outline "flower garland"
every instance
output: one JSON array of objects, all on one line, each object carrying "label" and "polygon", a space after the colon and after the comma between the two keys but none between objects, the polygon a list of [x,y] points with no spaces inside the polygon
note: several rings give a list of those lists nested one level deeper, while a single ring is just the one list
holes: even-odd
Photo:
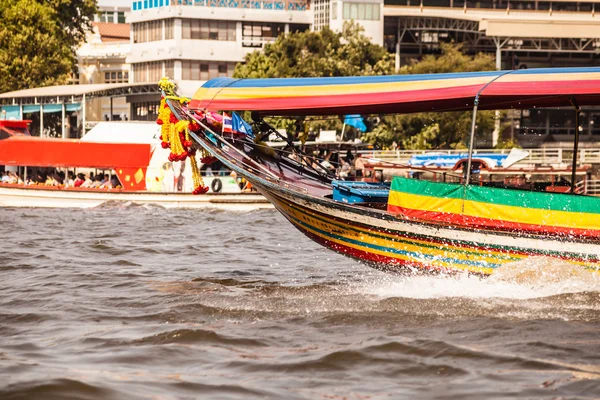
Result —
[{"label": "flower garland", "polygon": [[[170,148],[171,152],[168,157],[169,162],[184,161],[189,157],[191,162],[194,187],[193,194],[203,194],[208,192],[209,187],[204,185],[195,156],[197,151],[193,147],[193,143],[190,139],[189,130],[200,130],[198,124],[184,120],[179,120],[171,110],[164,95],[162,96],[160,104],[159,113],[156,123],[161,126],[161,146],[164,148]],[[167,94],[173,94],[175,85],[167,78],[162,78],[159,84],[160,88]],[[179,98],[174,96],[167,96],[170,100],[186,101],[182,98]]]}]

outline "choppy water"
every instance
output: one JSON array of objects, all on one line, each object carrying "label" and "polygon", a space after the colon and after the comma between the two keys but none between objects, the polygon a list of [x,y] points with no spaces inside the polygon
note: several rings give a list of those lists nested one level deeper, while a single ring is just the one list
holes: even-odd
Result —
[{"label": "choppy water", "polygon": [[[501,398],[588,399],[600,397],[600,281],[578,277],[566,280],[551,278],[532,281],[509,273],[496,279],[388,276],[317,246],[296,231],[274,209],[243,214],[112,205],[91,210],[0,209],[1,254],[0,268],[0,399],[219,399],[264,398],[303,399],[480,399]],[[545,260],[536,260],[521,268],[556,269]]]}]

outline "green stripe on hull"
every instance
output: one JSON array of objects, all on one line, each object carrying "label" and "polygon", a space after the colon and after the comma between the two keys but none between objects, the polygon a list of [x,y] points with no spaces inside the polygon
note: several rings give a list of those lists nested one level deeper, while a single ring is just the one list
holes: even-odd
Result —
[{"label": "green stripe on hull", "polygon": [[561,193],[534,192],[511,189],[496,188],[480,186],[469,186],[453,183],[444,183],[396,177],[392,180],[391,191],[441,198],[462,200],[465,193],[464,199],[470,201],[525,208],[578,213],[600,214],[600,198],[573,195]]}]

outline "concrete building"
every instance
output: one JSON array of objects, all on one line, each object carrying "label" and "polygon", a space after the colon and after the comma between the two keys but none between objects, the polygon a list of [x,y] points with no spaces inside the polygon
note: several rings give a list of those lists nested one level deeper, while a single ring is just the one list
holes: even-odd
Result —
[{"label": "concrete building", "polygon": [[96,16],[94,20],[95,22],[116,23],[126,23],[126,15],[131,9],[131,1],[129,0],[125,1],[121,0],[98,0],[98,8],[99,12]]},{"label": "concrete building", "polygon": [[397,64],[402,65],[409,59],[438,51],[440,42],[452,41],[463,44],[465,50],[472,52],[496,53],[497,69],[572,66],[590,66],[600,64],[600,16],[596,15],[596,8],[600,8],[600,4],[590,1],[492,0],[473,2],[469,0],[387,0],[384,9],[384,42],[388,49],[396,55]]},{"label": "concrete building", "polygon": [[[462,43],[468,53],[485,52],[495,56],[497,69],[600,65],[600,17],[595,14],[600,4],[589,0],[570,1],[522,0],[486,0],[475,2],[468,0],[240,0],[134,0],[126,21],[131,23],[131,52],[127,59],[131,66],[131,82],[157,82],[163,75],[175,79],[181,87],[193,91],[202,81],[221,76],[231,76],[235,66],[249,52],[259,49],[282,33],[307,29],[319,30],[326,26],[338,31],[346,20],[355,20],[365,28],[366,35],[395,54],[396,66],[400,67],[415,58],[438,53],[442,42]],[[543,141],[562,141],[572,134],[564,117],[557,121],[543,109],[511,115],[511,136],[528,135],[529,145],[536,146]],[[159,99],[149,97],[132,104],[132,119],[154,119]],[[589,134],[588,141],[600,134],[600,111],[583,110],[581,131]]]},{"label": "concrete building", "polygon": [[[131,64],[132,82],[156,82],[163,76],[168,76],[178,82],[182,88],[195,88],[200,86],[200,82],[222,76],[232,76],[236,64],[243,61],[245,55],[260,48],[265,44],[275,40],[278,35],[286,32],[309,29],[312,24],[312,14],[309,10],[307,0],[267,0],[263,1],[235,0],[138,0],[133,2],[132,10],[127,19],[131,26],[131,53],[127,60]],[[158,99],[149,97],[145,99],[136,99],[132,106],[132,119],[156,119]]]},{"label": "concrete building", "polygon": [[[87,41],[77,51],[79,75],[74,78],[76,84],[97,84],[128,83],[130,66],[126,63],[126,58],[130,53],[131,44],[129,40],[130,36],[129,24],[123,24],[103,22],[93,22],[93,32],[88,35]],[[88,121],[117,120],[128,120],[130,111],[129,106],[124,98],[113,99],[109,98],[98,98],[88,102],[87,109]]]}]

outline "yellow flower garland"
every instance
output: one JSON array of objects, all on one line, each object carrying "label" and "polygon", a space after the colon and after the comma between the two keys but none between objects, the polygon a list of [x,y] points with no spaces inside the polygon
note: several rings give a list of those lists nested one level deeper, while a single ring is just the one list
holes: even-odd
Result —
[{"label": "yellow flower garland", "polygon": [[157,124],[161,125],[161,144],[163,148],[170,148],[169,161],[184,161],[188,157],[190,158],[194,188],[193,194],[201,194],[205,193],[210,189],[204,183],[201,176],[195,156],[196,151],[192,146],[189,131],[190,122],[186,120],[178,120],[176,116],[172,112],[166,100],[176,100],[185,103],[187,99],[174,96],[175,85],[167,78],[162,78],[158,85],[168,96],[161,98],[160,107],[157,120]]}]

